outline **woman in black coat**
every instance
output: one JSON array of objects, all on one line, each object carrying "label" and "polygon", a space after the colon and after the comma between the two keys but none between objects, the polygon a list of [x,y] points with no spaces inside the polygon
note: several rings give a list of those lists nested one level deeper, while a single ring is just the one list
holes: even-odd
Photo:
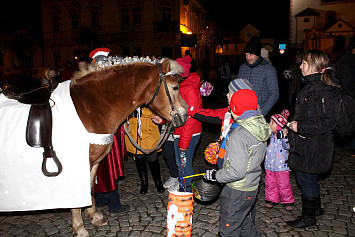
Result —
[{"label": "woman in black coat", "polygon": [[332,74],[334,68],[326,68],[329,61],[326,53],[319,50],[311,50],[304,53],[301,66],[300,67],[306,84],[300,93],[297,97],[295,108],[295,114],[293,120],[289,125],[290,131],[288,135],[290,144],[289,163],[289,167],[295,171],[296,179],[298,184],[301,188],[302,196],[302,215],[294,221],[286,221],[289,226],[297,228],[302,228],[315,225],[316,221],[315,217],[324,213],[321,208],[318,182],[318,175],[331,169],[334,148],[333,131],[336,126],[336,114],[341,95],[338,89],[338,85],[333,82]]}]

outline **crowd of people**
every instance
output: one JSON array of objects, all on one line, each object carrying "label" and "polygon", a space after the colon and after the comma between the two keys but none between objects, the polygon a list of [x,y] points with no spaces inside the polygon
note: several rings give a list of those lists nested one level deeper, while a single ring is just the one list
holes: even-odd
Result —
[{"label": "crowd of people", "polygon": [[[157,192],[162,193],[167,189],[171,192],[191,192],[191,177],[194,173],[192,165],[195,151],[202,132],[202,122],[220,124],[222,128],[218,139],[219,147],[217,154],[218,161],[216,165],[206,170],[204,178],[207,182],[217,182],[222,184],[219,232],[220,236],[261,236],[255,225],[255,205],[261,174],[265,171],[265,208],[271,208],[281,203],[287,211],[292,211],[295,201],[292,189],[290,182],[290,172],[293,171],[302,194],[302,214],[293,221],[287,221],[287,225],[294,228],[305,228],[316,224],[316,217],[323,214],[319,192],[318,176],[331,169],[334,149],[334,137],[333,132],[337,123],[337,106],[341,97],[339,88],[344,88],[342,92],[355,98],[355,42],[350,43],[344,56],[332,68],[327,54],[320,50],[310,50],[303,53],[298,52],[295,57],[295,63],[290,66],[292,74],[289,80],[289,94],[288,109],[284,108],[277,113],[269,115],[279,98],[279,86],[276,70],[268,58],[262,56],[262,46],[258,38],[253,37],[246,45],[244,51],[246,61],[240,65],[238,72],[224,64],[221,74],[222,85],[227,92],[228,107],[217,109],[203,108],[203,102],[200,92],[201,79],[195,68],[195,62],[189,53],[176,60],[184,70],[179,88],[182,97],[188,105],[188,119],[185,125],[175,129],[163,147],[163,156],[168,166],[170,178],[163,184],[161,177],[158,150],[146,154],[137,149],[123,132],[122,126],[117,131],[112,149],[106,159],[100,163],[99,169],[109,170],[111,172],[98,172],[96,188],[96,206],[109,205],[110,216],[129,210],[129,205],[120,203],[117,187],[119,177],[123,175],[124,160],[132,158],[135,162],[140,181],[140,194],[145,195],[148,191],[148,164]],[[144,149],[153,149],[158,142],[162,127],[164,131],[164,119],[156,115],[148,108],[144,107],[138,110],[129,118],[130,136]],[[89,62],[85,61],[77,70],[68,62],[67,68],[61,73],[63,80],[68,80],[78,70],[84,70]],[[355,134],[348,138],[351,155],[355,155]],[[207,62],[203,61],[203,79],[208,80],[209,71]],[[52,70],[47,78],[55,78],[56,73]]]}]

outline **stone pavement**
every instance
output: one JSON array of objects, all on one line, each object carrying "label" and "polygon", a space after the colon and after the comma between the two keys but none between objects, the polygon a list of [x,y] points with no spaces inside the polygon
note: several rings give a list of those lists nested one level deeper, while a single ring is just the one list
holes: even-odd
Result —
[{"label": "stone pavement", "polygon": [[[257,203],[256,225],[263,236],[273,237],[300,236],[327,236],[331,237],[344,236],[355,236],[355,215],[353,209],[355,205],[355,157],[350,157],[347,148],[337,146],[335,155],[333,168],[331,174],[320,182],[320,191],[322,199],[322,206],[325,212],[323,216],[317,217],[317,226],[304,229],[293,229],[286,226],[285,222],[299,216],[301,211],[300,192],[296,185],[294,175],[290,177],[296,200],[294,212],[287,212],[280,204],[271,209],[264,208],[264,173],[262,176]],[[159,236],[166,236],[166,223],[168,192],[158,194],[149,175],[150,184],[148,194],[144,195],[139,194],[140,185],[133,160],[129,159],[125,164],[125,178],[119,182],[119,190],[122,204],[130,204],[130,211],[115,218],[109,217],[107,208],[100,209],[109,218],[109,225],[95,228],[85,216],[84,223],[91,236],[128,236],[132,237]],[[15,236],[72,236],[71,229],[71,214],[69,209],[32,212],[10,213],[0,213],[0,237]],[[219,206],[219,200],[211,204],[194,203],[192,231],[192,236],[212,237],[218,235]],[[212,139],[216,131],[216,127],[212,125],[205,125],[201,140],[194,159],[194,171],[198,172],[208,166],[203,157],[203,150]],[[160,155],[163,182],[169,178],[167,166]]]}]

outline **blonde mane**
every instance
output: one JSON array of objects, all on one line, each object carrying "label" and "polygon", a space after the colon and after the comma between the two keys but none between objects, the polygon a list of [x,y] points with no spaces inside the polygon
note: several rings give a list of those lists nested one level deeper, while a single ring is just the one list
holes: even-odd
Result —
[{"label": "blonde mane", "polygon": [[183,69],[180,65],[180,64],[173,60],[167,58],[157,59],[152,59],[148,57],[140,57],[136,56],[132,57],[124,57],[126,58],[115,56],[117,57],[113,57],[111,56],[106,58],[101,62],[96,65],[89,65],[86,69],[82,69],[74,73],[74,74],[71,80],[71,85],[75,85],[78,79],[79,79],[91,73],[96,71],[106,69],[115,66],[125,66],[131,64],[146,62],[153,64],[161,63],[166,59],[170,61],[170,71],[166,74],[170,74],[178,75],[184,73]]}]

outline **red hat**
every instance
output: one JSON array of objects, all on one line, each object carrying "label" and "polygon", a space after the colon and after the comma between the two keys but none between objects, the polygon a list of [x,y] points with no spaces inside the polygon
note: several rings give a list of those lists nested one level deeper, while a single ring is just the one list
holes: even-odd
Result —
[{"label": "red hat", "polygon": [[258,102],[258,100],[256,94],[253,90],[246,89],[242,89],[235,92],[231,98],[230,105],[229,105],[231,110],[235,115],[239,116],[248,110],[257,110]]},{"label": "red hat", "polygon": [[188,77],[191,66],[191,59],[190,55],[188,55],[183,58],[179,58],[175,60],[175,61],[179,63],[182,68],[183,68],[184,72],[185,73],[179,75],[183,77]]},{"label": "red hat", "polygon": [[107,57],[110,52],[110,49],[106,48],[98,48],[90,52],[89,57],[95,59],[95,57],[99,56],[103,56]]},{"label": "red hat", "polygon": [[290,112],[286,109],[285,109],[280,113],[282,114],[275,114],[271,116],[271,119],[275,122],[277,126],[277,130],[281,130],[287,123],[288,120],[287,119],[290,114]]}]

